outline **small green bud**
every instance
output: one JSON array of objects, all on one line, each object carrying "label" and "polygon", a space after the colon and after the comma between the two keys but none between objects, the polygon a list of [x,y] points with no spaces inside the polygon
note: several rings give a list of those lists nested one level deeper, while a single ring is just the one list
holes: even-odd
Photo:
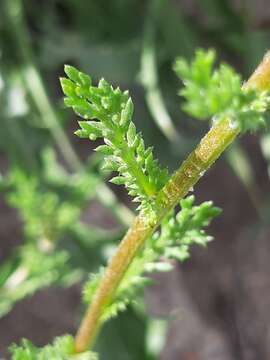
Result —
[{"label": "small green bud", "polygon": [[95,150],[97,152],[99,152],[103,154],[104,155],[113,155],[113,150],[110,146],[106,145],[102,145],[98,146]]},{"label": "small green bud", "polygon": [[60,83],[63,91],[65,95],[72,98],[76,97],[75,87],[73,83],[68,79],[64,78],[60,78]]},{"label": "small green bud", "polygon": [[120,126],[123,127],[128,123],[129,123],[132,117],[134,109],[134,106],[132,101],[130,97],[121,113]]},{"label": "small green bud", "polygon": [[133,122],[130,122],[129,127],[127,133],[127,137],[128,145],[131,146],[135,139],[136,133],[136,128]]},{"label": "small green bud", "polygon": [[125,183],[125,178],[121,176],[117,176],[113,178],[109,181],[112,183],[116,185],[124,185]]},{"label": "small green bud", "polygon": [[90,87],[92,82],[91,77],[84,73],[80,72],[79,71],[79,75],[80,83],[85,87]]}]

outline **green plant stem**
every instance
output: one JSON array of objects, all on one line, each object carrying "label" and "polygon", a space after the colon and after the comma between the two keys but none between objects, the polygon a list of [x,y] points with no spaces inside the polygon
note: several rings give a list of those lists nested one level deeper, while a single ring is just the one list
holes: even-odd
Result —
[{"label": "green plant stem", "polygon": [[[159,225],[164,216],[187,194],[189,190],[203,175],[205,171],[209,168],[240,133],[239,128],[233,126],[229,118],[225,118],[210,129],[195,149],[182,164],[179,169],[175,172],[167,183],[157,196],[154,208],[154,215],[149,219],[140,213],[135,219],[132,225],[121,242],[116,252],[108,266],[98,289],[83,319],[75,339],[76,352],[80,353],[86,350],[93,345],[99,330],[102,324],[102,316],[104,308],[112,301],[117,288],[130,264],[136,255],[138,250],[142,247],[146,240],[154,231]],[[270,81],[270,52],[265,57],[263,61],[245,86],[254,86],[261,90],[267,89]]]},{"label": "green plant stem", "polygon": [[[162,9],[164,11],[164,1],[160,0],[152,0],[149,5],[149,16],[147,16],[144,32],[144,38],[141,59],[141,67],[140,80],[145,90],[145,97],[148,108],[155,122],[167,139],[173,143],[179,150],[179,143],[183,145],[187,143],[187,139],[183,138],[177,131],[169,114],[158,82],[157,62],[155,44],[155,35],[158,15]],[[240,145],[235,145],[226,156],[228,162],[235,174],[244,186],[257,213],[260,217],[260,203],[258,195],[258,190],[254,178],[253,170],[247,155]],[[238,167],[238,161],[235,162],[236,159],[240,161],[242,167]],[[262,145],[264,150],[266,147]],[[243,166],[245,171],[243,172]],[[250,175],[245,177],[244,175]]]},{"label": "green plant stem", "polygon": [[27,165],[30,165],[30,167],[34,167],[38,164],[36,164],[36,160],[33,155],[33,153],[29,147],[25,145],[24,137],[16,120],[11,122],[9,117],[8,119],[8,117],[4,115],[2,119],[3,123],[4,122],[7,129],[9,141],[8,144],[8,150],[9,156],[13,156],[18,157],[18,154],[16,150],[14,152],[13,144],[16,143],[20,148],[20,155],[23,155],[24,158],[27,159]]},{"label": "green plant stem", "polygon": [[57,145],[64,158],[67,162],[67,164],[72,165],[72,169],[81,169],[81,165],[78,157],[68,140],[61,126],[48,97],[40,75],[34,63],[33,56],[28,33],[24,22],[22,5],[21,0],[11,0],[6,2],[6,8],[12,27],[12,34],[22,62],[21,71],[21,75],[26,88],[36,106],[40,113],[45,125],[50,129]]},{"label": "green plant stem", "polygon": [[135,219],[133,224],[120,244],[106,271],[103,279],[79,329],[76,339],[76,351],[81,352],[85,351],[89,345],[92,345],[101,324],[101,318],[104,307],[111,301],[116,290],[125,272],[138,251],[147,239],[154,231],[158,226],[165,215],[170,211],[198,180],[209,167],[219,156],[238,134],[239,130],[231,128],[229,119],[225,119],[220,123],[211,129],[196,148],[183,163],[160,192],[157,197],[155,207],[155,217],[150,221],[140,213]]},{"label": "green plant stem", "polygon": [[183,140],[175,127],[166,107],[158,82],[157,62],[155,44],[155,27],[158,15],[164,4],[164,0],[152,0],[149,5],[149,14],[146,19],[144,34],[143,45],[141,57],[141,65],[140,80],[145,90],[145,97],[148,108],[154,120],[161,131],[168,139],[174,143],[179,142]]},{"label": "green plant stem", "polygon": [[[83,166],[78,156],[74,150],[69,140],[61,126],[52,104],[47,94],[40,74],[34,62],[34,58],[30,44],[30,38],[23,17],[23,8],[21,0],[6,0],[6,11],[12,25],[11,30],[21,59],[23,64],[21,68],[21,75],[26,88],[36,106],[40,113],[44,123],[50,131],[60,152],[68,165],[74,171],[84,171]],[[99,201],[115,215],[119,222],[126,226],[130,225],[134,217],[132,212],[125,206],[119,202],[111,189],[106,185],[102,183],[96,187],[96,196]]]}]

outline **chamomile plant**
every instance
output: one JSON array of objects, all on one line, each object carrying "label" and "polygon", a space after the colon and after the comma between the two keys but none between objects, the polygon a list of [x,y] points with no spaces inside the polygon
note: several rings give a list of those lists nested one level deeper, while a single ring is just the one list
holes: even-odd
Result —
[{"label": "chamomile plant", "polygon": [[[63,342],[58,340],[54,345],[39,349],[25,341],[21,347],[12,347],[13,359],[42,359],[43,354],[57,347],[58,351],[56,359],[74,359],[80,354],[89,360],[95,355],[89,351],[93,346],[103,323],[134,302],[139,292],[150,282],[149,273],[156,271],[165,271],[170,270],[175,260],[183,261],[189,257],[191,245],[205,246],[212,238],[205,233],[205,228],[221,211],[209,201],[196,206],[194,196],[185,197],[191,189],[230,144],[242,133],[256,130],[265,126],[267,111],[269,107],[270,63],[268,53],[259,67],[244,85],[239,75],[228,65],[222,64],[218,69],[214,69],[215,54],[212,50],[208,51],[198,50],[190,63],[183,59],[177,59],[174,68],[184,85],[179,94],[185,99],[183,108],[188,114],[199,119],[212,119],[212,125],[209,131],[178,169],[171,176],[158,162],[154,157],[153,148],[145,146],[142,134],[138,133],[132,119],[133,111],[133,103],[128,92],[113,87],[103,79],[95,87],[90,77],[71,66],[64,67],[67,77],[60,80],[65,97],[65,104],[73,109],[80,117],[77,135],[94,141],[101,138],[105,142],[95,149],[104,155],[104,167],[114,173],[112,182],[119,185],[124,185],[132,199],[139,203],[137,215],[106,268],[101,268],[97,275],[91,275],[84,288],[83,296],[88,308],[75,338],[64,338],[65,346],[57,346]],[[32,358],[27,355],[32,352],[39,354]],[[179,204],[180,210],[174,210]]]}]

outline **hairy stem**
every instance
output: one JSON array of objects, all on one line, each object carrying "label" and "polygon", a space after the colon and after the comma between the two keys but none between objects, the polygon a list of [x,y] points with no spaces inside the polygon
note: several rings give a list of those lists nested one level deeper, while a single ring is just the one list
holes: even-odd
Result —
[{"label": "hairy stem", "polygon": [[[120,244],[117,251],[113,257],[106,270],[103,278],[91,304],[89,306],[76,337],[76,350],[78,353],[87,350],[88,347],[93,345],[98,332],[102,324],[101,318],[105,307],[112,301],[117,288],[130,264],[136,255],[138,250],[142,247],[146,240],[154,231],[159,225],[164,216],[188,193],[189,189],[195,185],[205,172],[218,158],[237,136],[240,132],[239,128],[232,126],[230,119],[226,117],[216,125],[211,128],[195,149],[182,164],[178,170],[173,175],[157,196],[154,208],[154,215],[150,220],[140,213],[136,218]],[[260,90],[264,90],[268,87],[270,80],[270,52],[269,52],[250,79],[244,86],[256,87]]]}]

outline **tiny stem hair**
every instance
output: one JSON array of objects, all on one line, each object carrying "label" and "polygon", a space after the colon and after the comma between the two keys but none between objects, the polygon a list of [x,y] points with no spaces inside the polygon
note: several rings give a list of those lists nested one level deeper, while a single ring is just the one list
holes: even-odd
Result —
[{"label": "tiny stem hair", "polygon": [[[229,116],[225,115],[219,122],[215,124],[203,138],[193,152],[192,152],[157,194],[152,207],[151,215],[141,211],[126,234],[109,264],[104,274],[99,286],[78,330],[75,341],[76,353],[84,352],[93,345],[102,324],[102,315],[105,308],[111,301],[124,275],[132,261],[147,239],[152,235],[156,228],[160,225],[161,221],[189,191],[223,152],[241,132],[240,128],[233,123]],[[268,52],[262,62],[246,84],[244,85],[244,89],[255,88],[259,91],[268,90],[270,79],[270,52]]]}]

